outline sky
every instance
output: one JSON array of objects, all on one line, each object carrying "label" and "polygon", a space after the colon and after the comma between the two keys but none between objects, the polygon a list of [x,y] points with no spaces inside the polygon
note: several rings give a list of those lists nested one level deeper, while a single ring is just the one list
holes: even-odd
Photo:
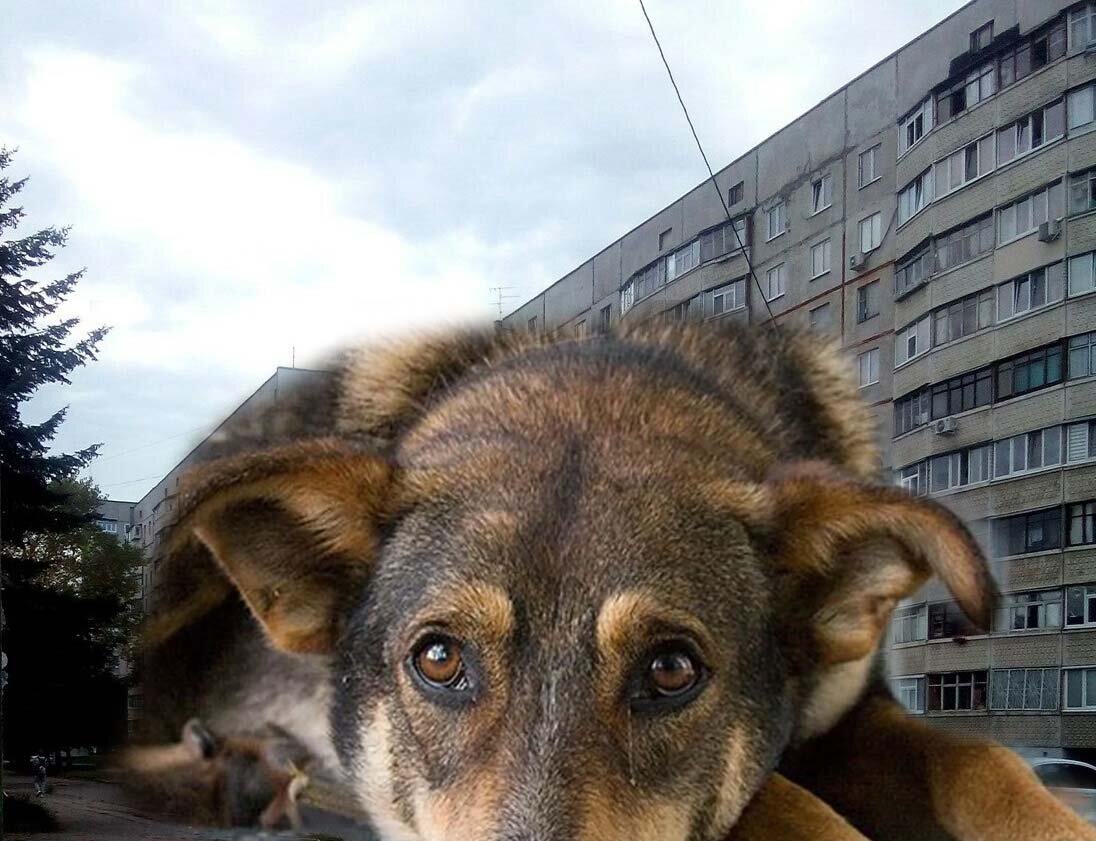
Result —
[{"label": "sky", "polygon": [[[72,225],[69,243],[38,280],[86,266],[87,274],[64,309],[88,327],[110,325],[97,361],[74,373],[71,385],[43,388],[22,410],[31,423],[69,406],[55,449],[68,452],[98,441],[101,455],[87,471],[109,498],[137,500],[280,365],[316,366],[346,343],[441,325],[489,322],[499,314],[492,290],[503,287],[508,312],[704,179],[705,173],[636,0],[429,2],[185,2],[36,0],[7,6],[0,43],[0,144],[18,149],[9,177],[31,176],[19,200],[28,214],[20,234],[50,225]],[[958,0],[788,0],[778,3],[647,0],[647,7],[713,166],[720,168],[963,4]]]}]

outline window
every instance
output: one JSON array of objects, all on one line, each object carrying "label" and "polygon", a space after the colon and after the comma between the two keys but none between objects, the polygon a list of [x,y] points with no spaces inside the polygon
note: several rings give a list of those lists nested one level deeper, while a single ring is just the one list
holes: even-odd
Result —
[{"label": "window", "polygon": [[1096,710],[1096,667],[1063,669],[1065,702],[1063,706],[1064,710]]},{"label": "window", "polygon": [[931,273],[931,249],[925,247],[915,256],[900,264],[895,271],[895,296],[900,296],[916,288],[926,281]]},{"label": "window", "polygon": [[957,376],[934,385],[925,391],[931,395],[931,419],[938,419],[974,409],[991,403],[993,399],[993,380],[991,368],[987,368]]},{"label": "window", "polygon": [[1058,709],[1058,692],[1059,672],[1057,668],[1041,668],[1027,669],[1015,669],[993,670],[991,678],[991,710],[1014,710],[1051,711]]},{"label": "window", "polygon": [[611,304],[603,307],[600,311],[599,316],[598,331],[603,334],[609,331],[611,324]]},{"label": "window", "polygon": [[1062,454],[1061,427],[1055,426],[1044,429],[1022,434],[998,441],[995,445],[994,477],[999,478],[1061,464]]},{"label": "window", "polygon": [[859,386],[862,388],[879,382],[880,348],[874,348],[859,355],[857,359],[859,375]]},{"label": "window", "polygon": [[924,388],[895,401],[895,436],[900,435],[922,426],[930,420],[931,394],[928,388]]},{"label": "window", "polygon": [[732,207],[743,200],[744,194],[744,182],[740,181],[730,187],[728,193],[728,206]]},{"label": "window", "polygon": [[928,711],[973,711],[986,709],[986,671],[976,671],[928,675]]},{"label": "window", "polygon": [[1069,176],[1068,211],[1071,215],[1085,212],[1096,208],[1096,168]]},{"label": "window", "polygon": [[867,253],[879,246],[882,240],[881,217],[881,213],[877,212],[859,222],[860,249],[862,253]]},{"label": "window", "polygon": [[98,520],[96,524],[101,531],[108,533],[116,534],[118,531],[118,525],[117,521],[107,520]]},{"label": "window", "polygon": [[1089,3],[1070,12],[1068,20],[1069,26],[1069,49],[1070,53],[1079,52],[1086,49],[1096,42],[1096,4]]},{"label": "window", "polygon": [[700,248],[699,259],[702,263],[718,258],[726,254],[734,252],[749,245],[748,233],[746,221],[747,217],[741,216],[736,219],[704,233],[699,238]]},{"label": "window", "polygon": [[811,329],[822,330],[827,330],[832,327],[831,312],[831,305],[827,302],[809,311],[809,325]]},{"label": "window", "polygon": [[1067,111],[1068,117],[1068,126],[1071,132],[1076,129],[1090,126],[1096,117],[1094,113],[1094,96],[1096,96],[1096,86],[1090,84],[1072,91],[1068,95]]},{"label": "window", "polygon": [[919,142],[933,127],[933,101],[930,96],[899,123],[898,144],[898,153],[899,157]]},{"label": "window", "polygon": [[816,278],[830,271],[831,245],[830,239],[827,239],[811,247],[811,257],[812,279]]},{"label": "window", "polygon": [[930,479],[929,492],[936,493],[985,481],[992,479],[992,444],[984,444],[948,454],[934,457],[928,460]]},{"label": "window", "polygon": [[1065,128],[1063,100],[1058,100],[1029,114],[997,132],[997,161],[1000,165],[1034,150],[1062,136]]},{"label": "window", "polygon": [[1066,33],[1063,23],[1057,23],[1053,27],[1007,51],[999,59],[1000,84],[1002,88],[1022,79],[1066,54]]},{"label": "window", "polygon": [[583,338],[587,337],[588,333],[587,323],[585,319],[583,319],[576,323],[574,327],[574,334],[576,338]]},{"label": "window", "polygon": [[700,240],[697,239],[670,254],[665,258],[666,264],[666,283],[694,268],[700,264],[701,246]]},{"label": "window", "polygon": [[1062,516],[1059,507],[1045,510],[1020,514],[992,521],[994,554],[999,557],[1024,554],[1059,549],[1062,545]]},{"label": "window", "polygon": [[785,282],[786,276],[785,264],[781,263],[767,271],[766,276],[767,289],[766,290],[766,299],[770,301],[781,296],[785,293]]},{"label": "window", "polygon": [[995,166],[994,137],[992,133],[958,150],[935,164],[935,177],[934,181],[935,195],[941,197],[992,171]]},{"label": "window", "polygon": [[996,89],[996,68],[992,61],[968,73],[936,96],[938,122],[942,123],[949,119],[962,113],[995,93]]},{"label": "window", "polygon": [[771,240],[782,234],[786,231],[786,206],[783,200],[776,204],[767,211],[767,240]]},{"label": "window", "polygon": [[933,187],[932,168],[926,170],[918,176],[898,194],[898,225],[903,224],[923,209],[933,200]]},{"label": "window", "polygon": [[924,603],[916,606],[895,609],[892,616],[891,625],[893,645],[927,639],[927,607]]},{"label": "window", "polygon": [[897,700],[911,713],[923,713],[925,709],[925,677],[900,677],[893,680],[893,691]]},{"label": "window", "polygon": [[1068,375],[1071,380],[1096,374],[1096,333],[1087,333],[1069,338],[1068,346],[1069,350]]},{"label": "window", "polygon": [[929,605],[928,614],[928,639],[944,639],[965,636],[974,636],[983,634],[966,616],[957,603],[952,601],[933,604]]},{"label": "window", "polygon": [[1090,252],[1072,257],[1068,261],[1069,277],[1068,282],[1069,296],[1075,296],[1091,292],[1096,286],[1094,282],[1094,258],[1096,252]]},{"label": "window", "polygon": [[1064,285],[1064,263],[1059,262],[1046,267],[1040,268],[997,286],[998,312],[998,320],[1001,321],[1036,310],[1049,304],[1062,300]]},{"label": "window", "polygon": [[931,315],[927,314],[902,330],[896,332],[895,339],[895,367],[899,366],[928,351],[931,345],[931,328],[932,320]]},{"label": "window", "polygon": [[1063,189],[1061,181],[1056,181],[1046,187],[1003,207],[998,210],[999,242],[1002,244],[1036,231],[1040,224],[1051,219],[1060,219],[1063,215]]},{"label": "window", "polygon": [[660,253],[671,246],[672,228],[663,231],[659,234],[658,241],[658,246]]},{"label": "window", "polygon": [[664,311],[663,315],[666,321],[673,323],[683,323],[691,320],[690,315],[691,312],[695,313],[695,309],[691,309],[692,299],[688,299]]},{"label": "window", "polygon": [[1084,502],[1068,504],[1066,513],[1068,522],[1067,544],[1070,546],[1089,545],[1096,543],[1096,502]]},{"label": "window", "polygon": [[1083,421],[1085,422],[1071,424],[1066,427],[1066,458],[1068,462],[1084,461],[1096,457],[1096,421]]},{"label": "window", "polygon": [[994,324],[993,311],[994,294],[991,289],[965,297],[949,305],[933,310],[934,321],[932,343],[934,347],[939,346],[971,334]]},{"label": "window", "polygon": [[999,599],[994,616],[994,631],[1007,632],[1054,628],[1060,628],[1062,624],[1062,593],[1059,589],[1034,592],[1028,592],[1002,595]]},{"label": "window", "polygon": [[812,195],[812,213],[818,213],[832,205],[832,185],[833,181],[832,174],[826,174],[813,181],[811,185]]},{"label": "window", "polygon": [[880,311],[880,304],[881,288],[879,279],[857,288],[857,322],[862,323],[878,315]]},{"label": "window", "polygon": [[720,315],[724,313],[744,308],[746,304],[745,297],[745,279],[739,279],[710,291],[711,305],[710,311],[712,315]]},{"label": "window", "polygon": [[979,220],[971,222],[940,237],[935,242],[935,251],[936,271],[944,271],[967,262],[992,251],[994,244],[993,216],[986,216]]},{"label": "window", "polygon": [[909,466],[898,471],[897,482],[900,486],[915,496],[921,496],[928,493],[928,461],[924,461]]},{"label": "window", "polygon": [[528,319],[528,328],[530,332],[536,332],[538,324],[537,316],[533,316]]},{"label": "window", "polygon": [[972,32],[970,35],[970,52],[974,53],[988,46],[993,37],[993,21],[990,21]]},{"label": "window", "polygon": [[1040,348],[998,364],[997,369],[997,400],[1003,400],[1056,384],[1063,380],[1062,362],[1062,348],[1058,345],[1045,348]]},{"label": "window", "polygon": [[1065,623],[1067,627],[1090,626],[1096,625],[1096,585],[1083,585],[1066,587],[1066,618]]},{"label": "window", "polygon": [[881,144],[876,145],[861,153],[858,159],[858,187],[862,188],[882,177],[879,158],[881,150]]}]

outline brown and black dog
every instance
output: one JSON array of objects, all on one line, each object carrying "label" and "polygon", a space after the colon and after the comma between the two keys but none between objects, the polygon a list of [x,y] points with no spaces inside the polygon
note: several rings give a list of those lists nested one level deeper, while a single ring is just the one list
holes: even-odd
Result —
[{"label": "brown and black dog", "polygon": [[333,379],[256,421],[233,454],[197,470],[188,481],[164,576],[171,605],[152,628],[145,704],[165,739],[193,714],[226,731],[267,720],[289,731],[329,768],[339,769],[386,841],[714,841],[721,838],[928,839],[1059,841],[1096,838],[1095,833],[1045,792],[1023,763],[1003,748],[948,737],[907,717],[885,688],[879,649],[893,606],[935,573],[976,623],[987,626],[996,594],[982,554],[962,524],[943,508],[879,483],[875,429],[840,351],[810,334],[649,324],[580,340],[473,332],[346,354]]}]

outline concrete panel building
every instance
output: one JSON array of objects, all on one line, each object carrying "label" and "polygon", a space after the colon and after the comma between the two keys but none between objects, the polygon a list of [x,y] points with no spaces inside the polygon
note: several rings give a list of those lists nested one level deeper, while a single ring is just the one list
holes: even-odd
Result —
[{"label": "concrete panel building", "polygon": [[[932,581],[896,614],[888,645],[894,688],[909,709],[943,727],[984,734],[1021,748],[1058,756],[1096,748],[1096,2],[975,0],[854,80],[716,174],[642,223],[506,318],[499,327],[596,332],[618,322],[650,319],[764,321],[806,325],[838,335],[857,368],[863,395],[876,412],[888,476],[914,493],[935,497],[964,517],[989,553],[1003,596],[988,634],[971,629],[942,586]],[[731,210],[727,220],[716,188]]]}]

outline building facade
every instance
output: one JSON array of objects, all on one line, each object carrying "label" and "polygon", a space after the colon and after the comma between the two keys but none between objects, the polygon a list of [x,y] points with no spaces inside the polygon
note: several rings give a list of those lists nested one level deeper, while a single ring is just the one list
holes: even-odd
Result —
[{"label": "building facade", "polygon": [[899,608],[887,651],[895,690],[910,709],[941,727],[983,734],[1024,749],[1055,755],[1096,750],[1096,265],[1096,4],[1015,0],[974,0],[718,172],[715,186],[706,181],[632,230],[503,319],[500,326],[590,334],[618,322],[648,319],[766,321],[810,326],[838,335],[857,368],[862,394],[876,413],[888,473],[913,493],[934,497],[964,517],[986,549],[1003,596],[989,634],[970,628],[936,580]]}]

